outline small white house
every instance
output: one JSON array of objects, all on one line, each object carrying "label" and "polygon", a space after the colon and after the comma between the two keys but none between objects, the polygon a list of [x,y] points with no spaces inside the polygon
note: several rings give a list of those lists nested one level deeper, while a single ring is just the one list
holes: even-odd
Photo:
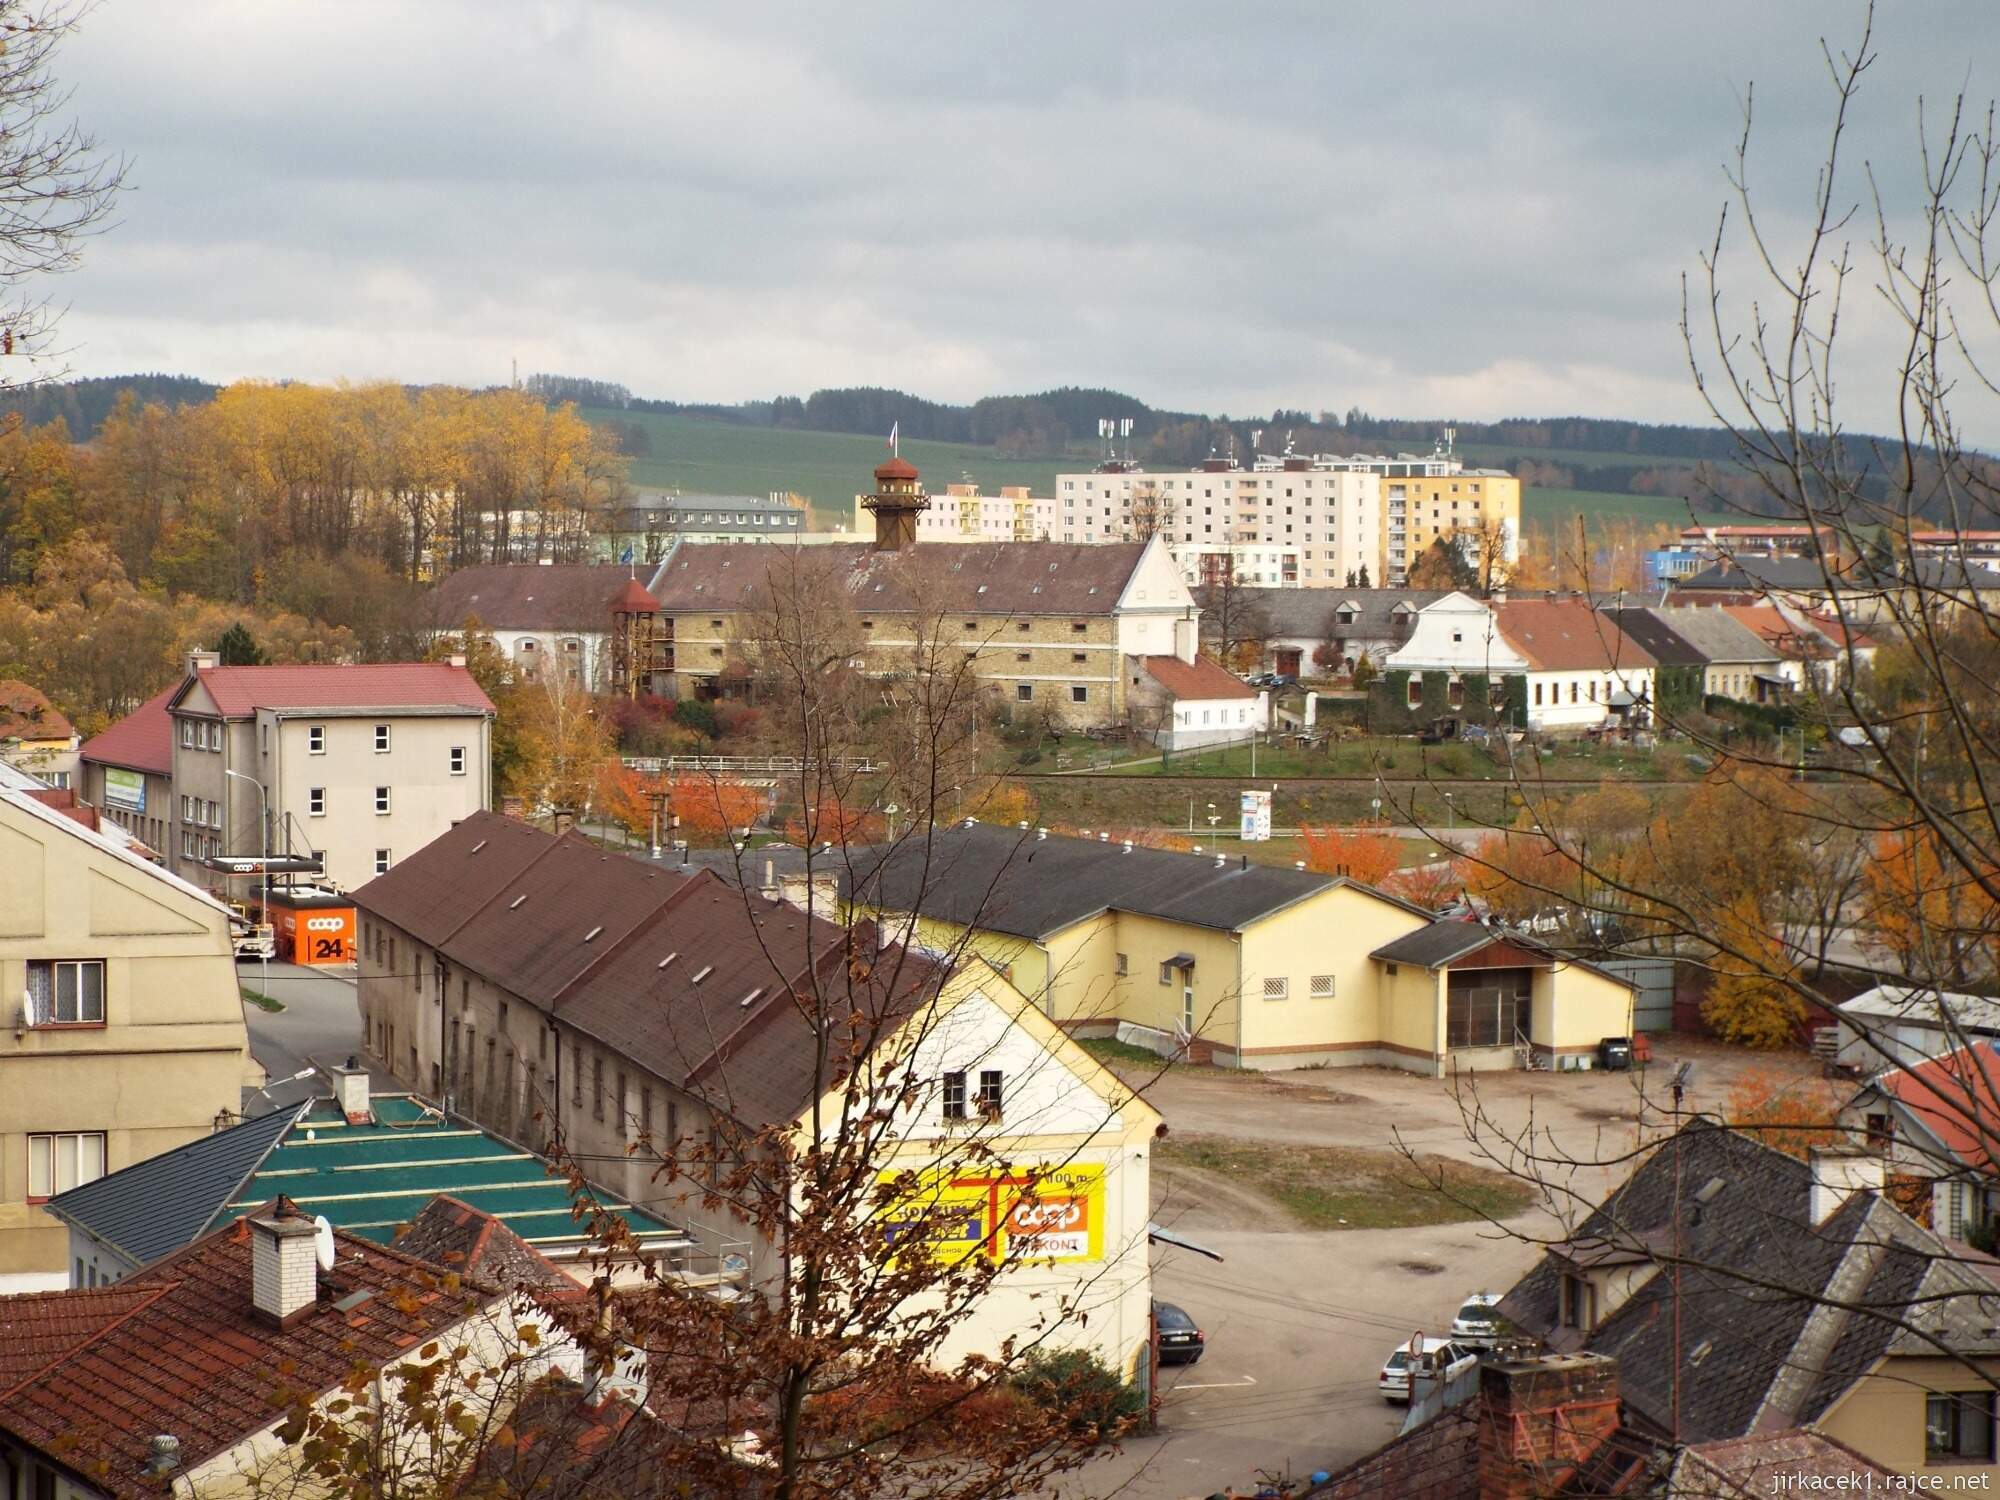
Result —
[{"label": "small white house", "polygon": [[1148,655],[1127,658],[1134,724],[1164,750],[1241,742],[1269,728],[1269,697],[1214,661],[1199,656],[1190,662],[1177,655]]},{"label": "small white house", "polygon": [[1980,1040],[2000,1039],[2000,1002],[1985,997],[1896,985],[1878,985],[1834,1007],[1839,1016],[1837,1063],[1866,1077],[1890,1068],[1910,1068]]},{"label": "small white house", "polygon": [[1409,707],[1423,703],[1422,673],[1450,673],[1452,706],[1460,704],[1464,676],[1484,675],[1497,687],[1502,678],[1525,678],[1527,728],[1543,731],[1587,730],[1611,723],[1632,723],[1643,719],[1654,699],[1655,658],[1620,629],[1614,617],[1580,598],[1549,597],[1485,602],[1456,591],[1421,609],[1408,641],[1387,658],[1384,670],[1410,672]]}]

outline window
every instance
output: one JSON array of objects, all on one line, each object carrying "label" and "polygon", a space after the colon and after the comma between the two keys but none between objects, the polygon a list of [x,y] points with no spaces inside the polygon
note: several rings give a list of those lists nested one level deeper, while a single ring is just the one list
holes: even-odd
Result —
[{"label": "window", "polygon": [[29,1134],[28,1139],[28,1201],[42,1201],[103,1176],[105,1168],[105,1135],[101,1132],[54,1134]]},{"label": "window", "polygon": [[190,720],[182,720],[181,725],[180,745],[185,748],[193,748],[195,744],[195,724]]},{"label": "window", "polygon": [[1162,962],[1159,967],[1158,982],[1161,986],[1170,986],[1174,983],[1173,966],[1170,962]]},{"label": "window", "polygon": [[1408,681],[1406,698],[1407,706],[1415,708],[1422,705],[1423,699],[1423,693],[1422,684],[1419,678],[1413,676]]},{"label": "window", "polygon": [[1115,973],[1120,976],[1126,976],[1129,972],[1127,953],[1115,953]]},{"label": "window", "polygon": [[390,849],[384,848],[379,848],[374,851],[374,874],[379,875],[388,873],[392,862]]},{"label": "window", "polygon": [[650,1140],[653,1126],[653,1094],[650,1085],[642,1085],[640,1092],[640,1125],[642,1136]]},{"label": "window", "polygon": [[465,746],[451,746],[450,751],[450,775],[465,775],[467,768],[467,751]]},{"label": "window", "polygon": [[310,787],[308,791],[308,811],[310,816],[324,816],[326,809],[325,787]]},{"label": "window", "polygon": [[1534,704],[1538,707],[1543,706],[1544,696],[1544,685],[1538,681],[1534,687]]},{"label": "window", "polygon": [[1579,700],[1578,685],[1574,680],[1570,684],[1570,702],[1575,705]]},{"label": "window", "polygon": [[1071,656],[1071,662],[1079,664],[1087,662],[1088,658],[1087,653],[1081,652],[1073,652]]},{"label": "window", "polygon": [[1475,987],[1462,987],[1453,979],[1447,997],[1447,1044],[1452,1048],[1510,1046],[1529,1031],[1531,998],[1525,987],[1514,989],[1505,981]]},{"label": "window", "polygon": [[979,1076],[977,1103],[981,1117],[988,1119],[999,1119],[1002,1113],[1003,1101],[1003,1072],[998,1069],[983,1069]]},{"label": "window", "polygon": [[1088,622],[1072,622],[1072,631],[1079,634],[1088,632]]},{"label": "window", "polygon": [[962,1071],[949,1071],[943,1074],[941,1088],[943,1118],[947,1120],[961,1120],[966,1118],[966,1074]]},{"label": "window", "polygon": [[1020,702],[1030,702],[1033,698],[1033,688],[1031,683],[1018,683],[1016,687],[1016,700]]},{"label": "window", "polygon": [[211,722],[207,727],[209,748],[218,751],[222,748],[223,734],[223,726],[218,722]]},{"label": "window", "polygon": [[626,1097],[626,1073],[621,1069],[615,1075],[616,1091],[614,1095],[614,1108],[621,1127],[620,1133],[622,1137],[629,1137],[629,1120],[625,1105]]},{"label": "window", "polygon": [[374,805],[375,812],[379,815],[387,815],[390,811],[390,788],[386,786],[377,786],[375,790]]},{"label": "window", "polygon": [[325,754],[325,726],[316,724],[308,726],[308,753],[313,754]]},{"label": "window", "polygon": [[1263,998],[1268,1001],[1273,1000],[1286,1000],[1290,991],[1288,978],[1279,977],[1263,979]]},{"label": "window", "polygon": [[604,1065],[602,1055],[593,1058],[592,1073],[592,1106],[593,1118],[601,1121],[604,1117]]},{"label": "window", "polygon": [[1586,1278],[1565,1272],[1561,1278],[1559,1292],[1559,1323],[1565,1327],[1589,1330],[1594,1328],[1596,1320],[1596,1289]]},{"label": "window", "polygon": [[1866,1141],[1869,1148],[1878,1151],[1886,1149],[1894,1140],[1894,1121],[1891,1115],[1885,1112],[1871,1112],[1866,1115],[1865,1126]]},{"label": "window", "polygon": [[1927,1461],[1990,1461],[1994,1453],[1993,1430],[1994,1393],[1990,1390],[1928,1394],[1926,1405],[1925,1453]]},{"label": "window", "polygon": [[390,724],[375,724],[374,729],[373,746],[376,753],[387,753],[390,748]]},{"label": "window", "polygon": [[191,823],[195,821],[194,812],[194,798],[187,794],[181,794],[181,815],[183,823]]},{"label": "window", "polygon": [[1310,996],[1315,999],[1327,999],[1335,997],[1335,976],[1331,974],[1318,974],[1310,977]]},{"label": "window", "polygon": [[1032,659],[1032,653],[1024,651],[1016,653],[1015,657],[1016,663],[1029,663]]},{"label": "window", "polygon": [[1088,701],[1088,690],[1086,686],[1073,684],[1070,688],[1070,702],[1080,704]]},{"label": "window", "polygon": [[27,963],[27,990],[32,1025],[103,1025],[105,1021],[104,1004],[104,966],[102,960],[40,960]]}]

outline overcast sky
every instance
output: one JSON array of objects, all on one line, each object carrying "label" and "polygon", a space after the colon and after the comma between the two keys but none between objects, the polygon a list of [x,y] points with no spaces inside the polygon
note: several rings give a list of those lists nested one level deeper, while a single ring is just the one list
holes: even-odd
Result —
[{"label": "overcast sky", "polygon": [[[720,401],[875,383],[950,401],[1071,384],[1118,387],[1158,405],[1243,415],[1288,405],[1468,419],[1569,413],[1698,420],[1676,329],[1681,278],[1713,231],[1744,83],[1757,86],[1756,171],[1774,232],[1797,228],[1832,103],[1817,37],[1851,38],[1862,11],[1848,0],[1682,0],[1675,4],[1312,1],[1296,4],[676,4],[592,0],[103,0],[59,59],[83,121],[133,165],[118,224],[60,286],[74,371],[493,383],[541,369],[620,380],[639,395]],[[1853,142],[1891,184],[1914,176],[1918,97],[2000,93],[2000,5],[1992,0],[1886,5]],[[1846,370],[1855,424],[1887,420],[1878,377],[1894,341],[1861,295]]]}]

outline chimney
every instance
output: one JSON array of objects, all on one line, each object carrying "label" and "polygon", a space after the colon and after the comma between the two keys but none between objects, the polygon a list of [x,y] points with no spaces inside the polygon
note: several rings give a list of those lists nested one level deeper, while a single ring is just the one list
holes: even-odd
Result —
[{"label": "chimney", "polygon": [[1825,1223],[1851,1195],[1863,1191],[1881,1191],[1885,1180],[1884,1158],[1880,1155],[1855,1146],[1831,1145],[1809,1149],[1808,1160],[1811,1181],[1808,1217],[1815,1226]]},{"label": "chimney", "polygon": [[253,1305],[260,1318],[280,1329],[291,1327],[316,1306],[318,1291],[317,1231],[314,1222],[300,1213],[289,1200],[280,1196],[270,1216],[250,1219]]},{"label": "chimney", "polygon": [[337,1065],[328,1069],[333,1078],[337,1103],[349,1124],[365,1124],[371,1122],[370,1077],[368,1070],[359,1064],[356,1057],[350,1056],[344,1065]]},{"label": "chimney", "polygon": [[185,670],[189,676],[202,669],[219,667],[220,663],[219,653],[201,648],[188,651],[185,658]]},{"label": "chimney", "polygon": [[1573,1354],[1489,1363],[1481,1369],[1477,1494],[1484,1500],[1522,1500],[1557,1493],[1620,1427],[1620,1407],[1616,1360],[1601,1355]]},{"label": "chimney", "polygon": [[448,665],[461,669],[467,667],[467,656],[463,653],[453,653],[448,658]]}]

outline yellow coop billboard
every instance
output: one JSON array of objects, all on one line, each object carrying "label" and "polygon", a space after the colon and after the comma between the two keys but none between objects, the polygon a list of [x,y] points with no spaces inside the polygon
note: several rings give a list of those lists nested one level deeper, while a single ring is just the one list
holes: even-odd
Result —
[{"label": "yellow coop billboard", "polygon": [[[1002,1260],[1073,1263],[1101,1260],[1104,1252],[1105,1183],[1103,1166],[1094,1163],[988,1172],[972,1169],[922,1173],[919,1186],[890,1209],[891,1233],[924,1233],[939,1260],[950,1262],[979,1254]],[[886,1185],[897,1181],[902,1174],[884,1173],[879,1180]]]}]

